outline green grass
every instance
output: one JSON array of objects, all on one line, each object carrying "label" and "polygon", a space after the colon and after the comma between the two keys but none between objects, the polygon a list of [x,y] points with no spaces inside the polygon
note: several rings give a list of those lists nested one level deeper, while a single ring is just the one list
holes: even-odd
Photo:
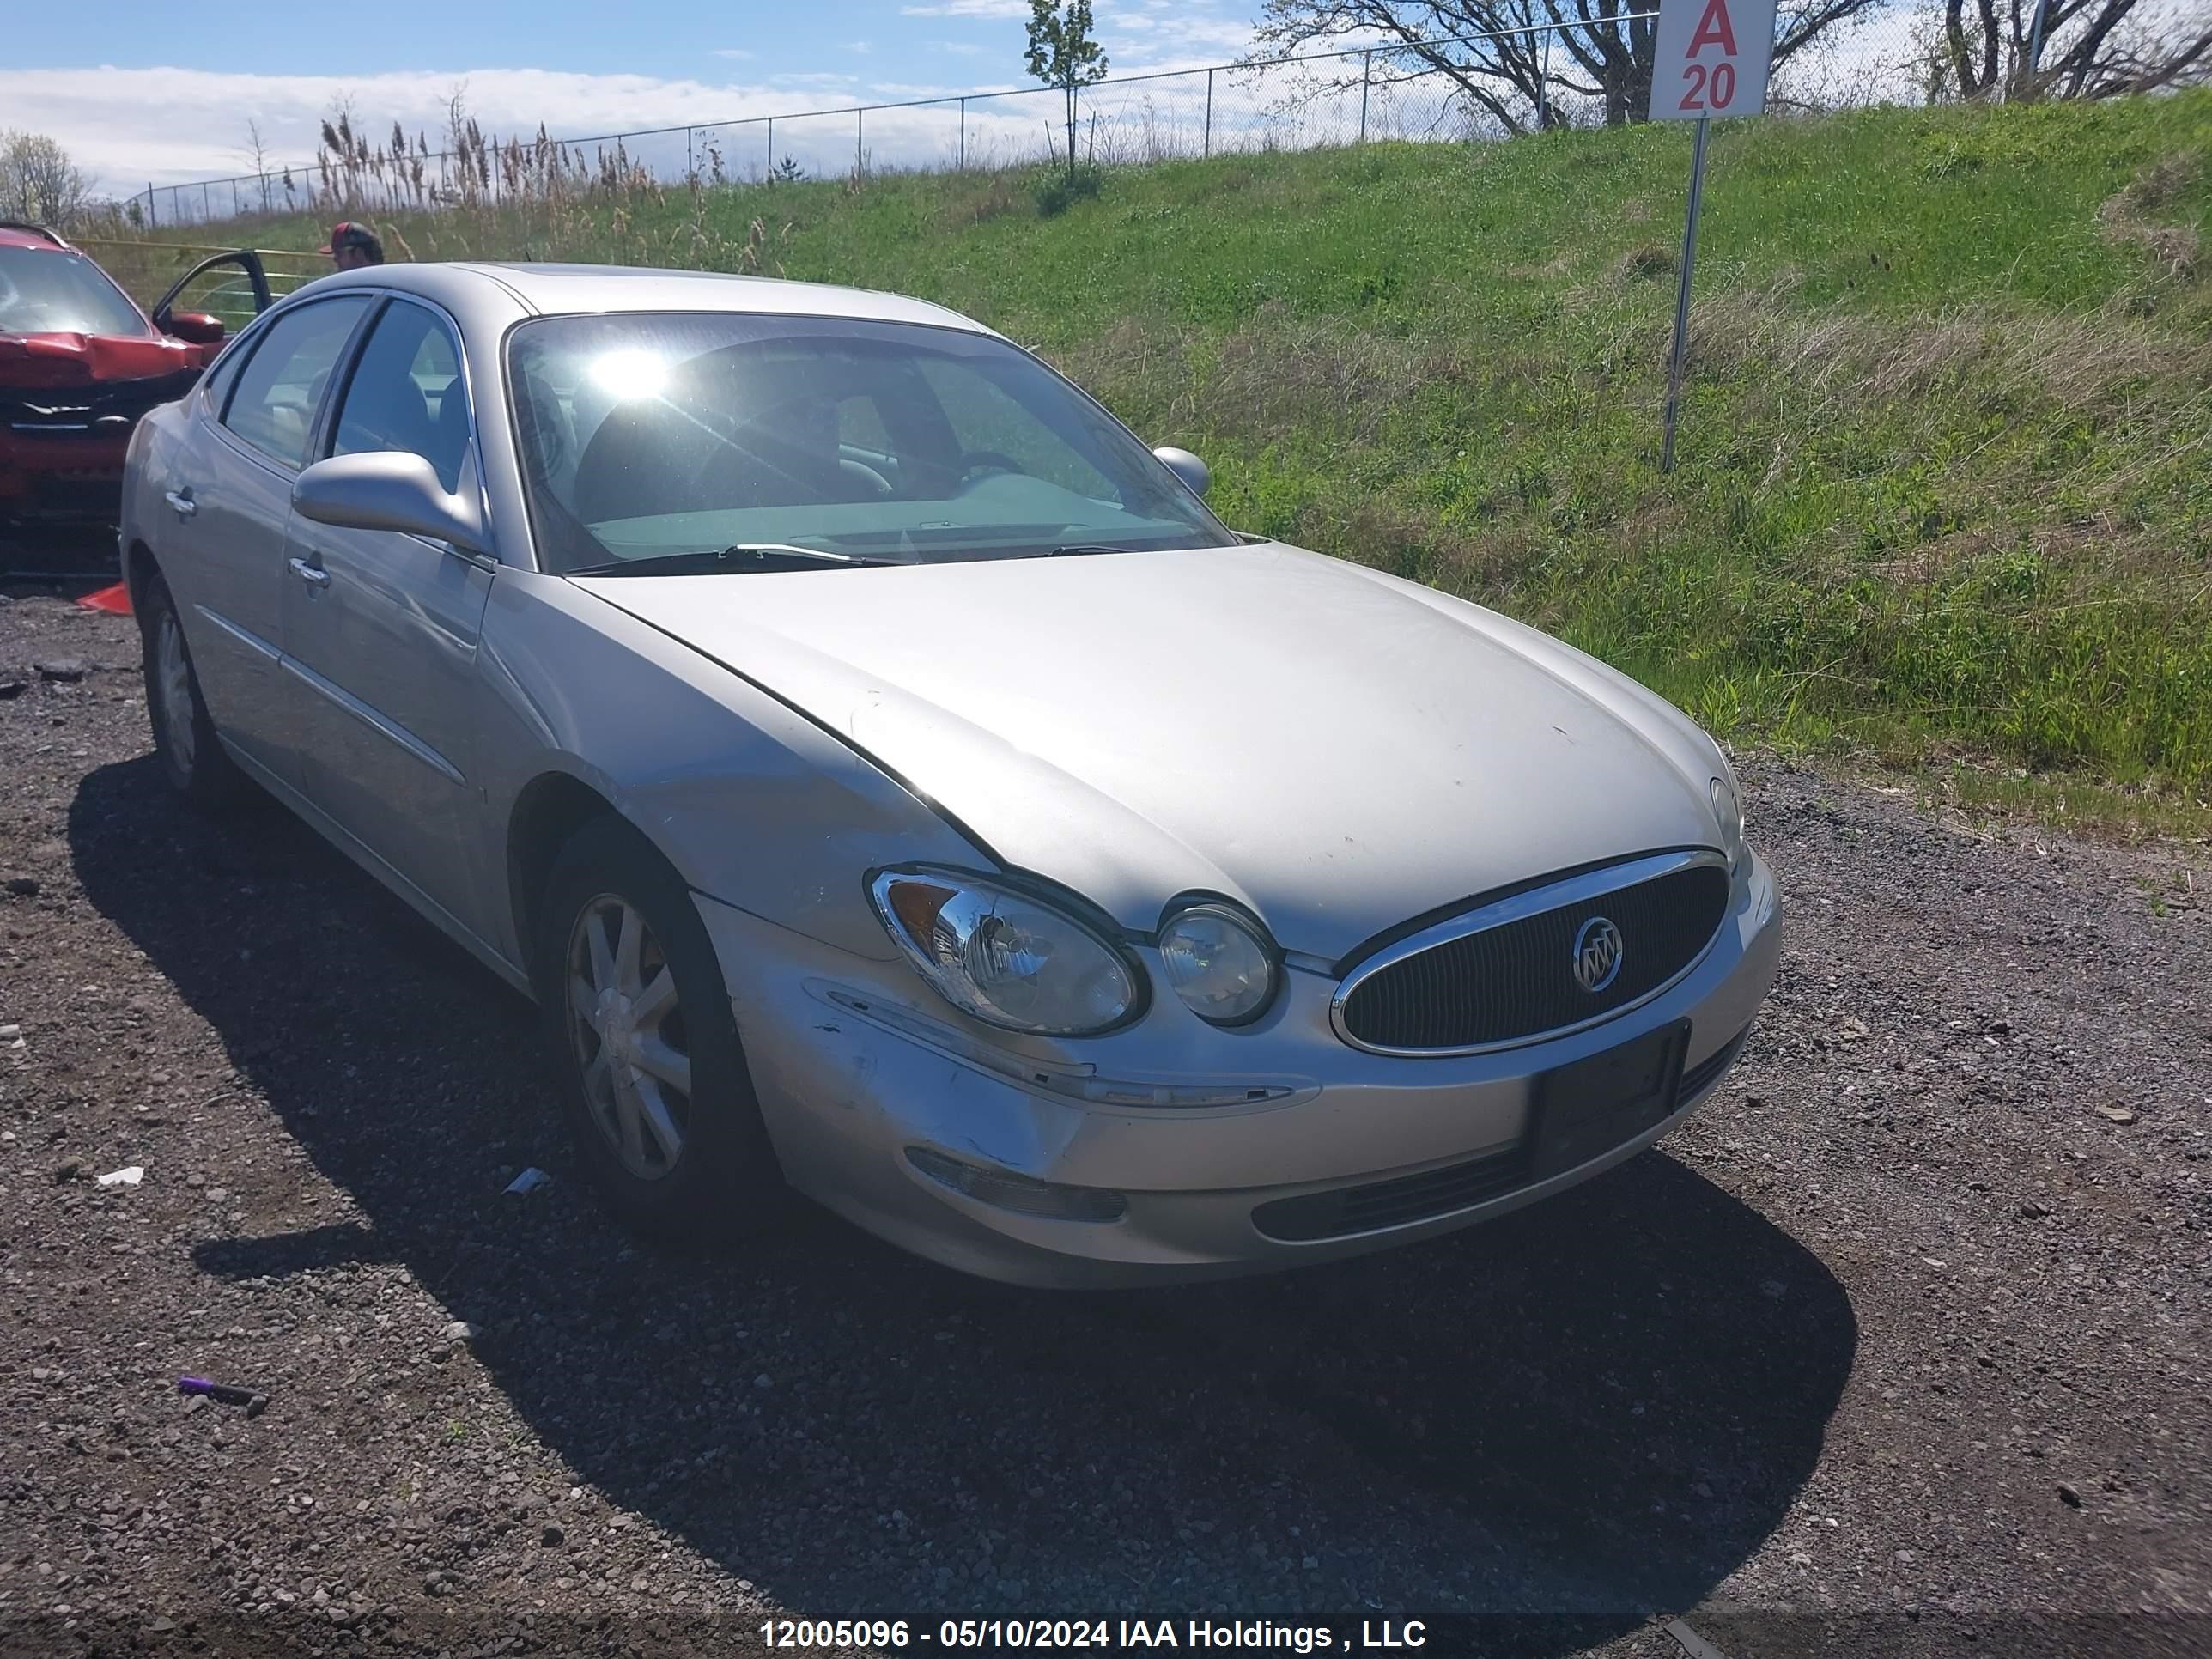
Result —
[{"label": "green grass", "polygon": [[[1559,134],[1471,150],[1438,145],[1228,157],[1109,173],[1099,194],[1042,217],[1033,176],[908,176],[706,192],[566,197],[522,210],[397,218],[398,237],[420,257],[541,257],[752,268],[922,295],[979,317],[1066,368],[1152,441],[1186,444],[1214,465],[1214,502],[1231,523],[1428,580],[1553,629],[1649,682],[1724,736],[1773,746],[1853,753],[1884,765],[2039,779],[2103,816],[2195,821],[2212,786],[2212,281],[2195,229],[2212,206],[2212,93],[2106,104],[1896,112],[1729,125],[1713,137],[1687,395],[1675,473],[1657,472],[1658,427],[1690,140],[1678,126]],[[322,228],[301,220],[257,228],[256,240],[311,248]],[[2044,787],[1988,793],[2043,800]]]}]

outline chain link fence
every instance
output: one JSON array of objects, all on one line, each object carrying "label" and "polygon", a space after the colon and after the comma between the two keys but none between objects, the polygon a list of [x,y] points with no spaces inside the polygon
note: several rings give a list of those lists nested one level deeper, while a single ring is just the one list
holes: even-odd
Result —
[{"label": "chain link fence", "polygon": [[[556,176],[578,185],[709,185],[791,179],[858,178],[878,172],[1018,168],[1067,155],[1067,100],[1060,88],[1030,87],[560,140],[476,138],[434,153],[397,133],[384,145],[348,132],[343,156],[325,149],[313,164],[148,189],[119,204],[122,217],[141,229],[301,212],[373,215],[528,198]],[[1656,9],[1587,23],[1544,26],[1427,43],[1449,50],[1460,72],[1440,71],[1413,48],[1379,46],[1109,79],[1077,89],[1074,143],[1078,160],[1107,167],[1243,152],[1304,149],[1379,142],[1493,143],[1545,127],[1597,125],[1623,108],[1640,115],[1644,91],[1632,82],[1605,88],[1583,64],[1650,26]],[[1769,108],[1781,112],[1930,101],[1939,23],[1934,12],[1905,3],[1873,9],[1832,27],[1774,70]]]}]

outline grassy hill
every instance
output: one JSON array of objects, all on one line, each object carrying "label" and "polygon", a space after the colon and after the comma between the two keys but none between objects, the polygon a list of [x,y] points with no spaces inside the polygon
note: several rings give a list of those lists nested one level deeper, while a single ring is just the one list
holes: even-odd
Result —
[{"label": "grassy hill", "polygon": [[[1968,793],[2094,800],[2099,811],[2195,818],[2212,786],[2212,257],[2197,236],[2212,200],[2212,93],[2103,105],[1879,112],[1727,125],[1713,139],[1687,399],[1675,473],[1655,465],[1690,135],[1674,127],[1553,135],[1478,149],[1425,145],[1224,158],[1108,173],[1099,197],[1042,216],[1029,176],[909,176],[720,191],[554,198],[524,210],[396,218],[392,228],[416,256],[583,258],[743,268],[901,290],[946,302],[1033,346],[1090,386],[1151,441],[1187,444],[1215,466],[1214,501],[1231,523],[1413,575],[1548,627],[1638,675],[1736,739],[1950,764]],[[321,228],[298,221],[257,227],[255,241],[312,248]]]}]

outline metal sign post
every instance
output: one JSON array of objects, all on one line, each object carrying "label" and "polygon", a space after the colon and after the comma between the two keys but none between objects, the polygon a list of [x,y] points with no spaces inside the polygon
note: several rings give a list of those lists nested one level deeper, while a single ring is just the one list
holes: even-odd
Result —
[{"label": "metal sign post", "polygon": [[1680,258],[1664,417],[1661,472],[1671,472],[1680,395],[1689,310],[1710,125],[1710,118],[1700,118],[1696,125],[1693,157],[1682,252]]},{"label": "metal sign post", "polygon": [[1772,50],[1777,0],[1661,0],[1649,115],[1651,120],[1695,120],[1696,132],[1664,410],[1661,471],[1671,471],[1684,369],[1690,303],[1711,121],[1715,117],[1763,113]]}]

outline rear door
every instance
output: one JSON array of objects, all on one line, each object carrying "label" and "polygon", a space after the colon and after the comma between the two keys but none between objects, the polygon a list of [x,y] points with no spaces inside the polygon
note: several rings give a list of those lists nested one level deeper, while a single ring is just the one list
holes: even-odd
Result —
[{"label": "rear door", "polygon": [[179,602],[202,690],[217,727],[246,755],[287,781],[296,781],[296,770],[283,747],[281,609],[286,584],[284,540],[293,477],[305,459],[327,381],[371,303],[367,295],[343,295],[306,304],[272,319],[234,374],[226,363],[199,405],[167,483],[160,550],[163,568]]},{"label": "rear door", "polygon": [[[441,542],[397,532],[341,529],[295,516],[289,531],[283,626],[289,679],[287,746],[300,757],[302,792],[363,847],[474,933],[484,933],[483,894],[504,889],[476,866],[480,799],[473,782],[483,686],[476,669],[476,651],[495,564]],[[320,453],[400,450],[423,456],[448,490],[479,492],[471,410],[456,331],[443,314],[412,300],[392,298],[374,319],[343,386]]]}]

